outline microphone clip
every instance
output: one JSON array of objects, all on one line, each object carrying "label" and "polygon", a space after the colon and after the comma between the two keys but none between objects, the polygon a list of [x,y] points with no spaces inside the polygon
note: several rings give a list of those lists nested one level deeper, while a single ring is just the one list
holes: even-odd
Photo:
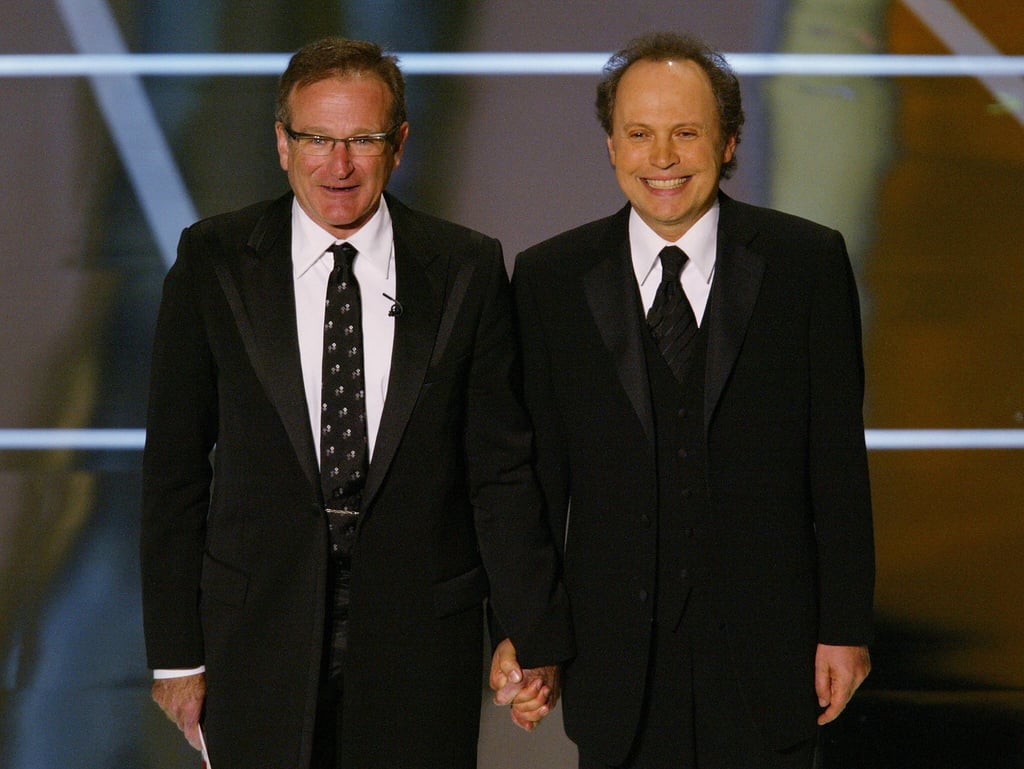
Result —
[{"label": "microphone clip", "polygon": [[388,312],[388,317],[397,317],[401,316],[403,312],[403,305],[393,297],[383,292],[382,296],[393,303]]}]

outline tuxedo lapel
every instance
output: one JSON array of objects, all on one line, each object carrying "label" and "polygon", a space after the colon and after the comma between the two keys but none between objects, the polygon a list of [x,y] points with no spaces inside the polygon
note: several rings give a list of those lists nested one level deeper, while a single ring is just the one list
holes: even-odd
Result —
[{"label": "tuxedo lapel", "polygon": [[761,285],[765,267],[763,256],[748,247],[757,231],[746,222],[738,205],[724,194],[720,194],[720,210],[715,275],[706,315],[708,326],[708,343],[705,384],[705,432],[709,428],[714,412],[740,351]]},{"label": "tuxedo lapel", "polygon": [[595,244],[593,253],[602,256],[582,277],[586,299],[605,346],[613,358],[616,372],[649,441],[654,442],[654,427],[649,384],[641,334],[646,332],[641,323],[635,275],[632,270],[628,236],[628,222],[629,206],[612,219],[611,226],[602,241]]},{"label": "tuxedo lapel", "polygon": [[261,384],[280,416],[301,466],[314,488],[319,488],[319,473],[301,375],[302,370],[297,338],[290,230],[291,195],[286,195],[272,204],[253,230],[240,257],[237,271],[231,269],[224,259],[215,260],[215,268],[221,285],[230,306],[247,354]]},{"label": "tuxedo lapel", "polygon": [[418,225],[416,215],[389,195],[387,200],[393,223],[397,282],[396,298],[404,310],[395,320],[395,332],[387,394],[370,464],[363,499],[364,509],[369,509],[386,475],[417,400],[435,349],[440,342],[438,332],[447,290],[449,260],[438,252],[436,244]]}]

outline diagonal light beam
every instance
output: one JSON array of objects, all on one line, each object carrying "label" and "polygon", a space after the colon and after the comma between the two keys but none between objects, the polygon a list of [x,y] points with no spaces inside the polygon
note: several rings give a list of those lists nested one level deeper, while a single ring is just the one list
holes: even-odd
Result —
[{"label": "diagonal light beam", "polygon": [[[181,229],[198,219],[192,202],[139,77],[130,75],[90,76],[91,86],[164,262],[168,267],[173,262]],[[127,50],[113,16],[104,0],[57,0],[56,4],[75,48],[85,54],[125,54]]]},{"label": "diagonal light beam", "polygon": [[[903,0],[904,4],[911,9],[955,55],[999,55],[1001,51],[948,0]],[[1024,79],[991,75],[979,75],[979,79],[999,102],[1003,108],[1024,125]]]}]

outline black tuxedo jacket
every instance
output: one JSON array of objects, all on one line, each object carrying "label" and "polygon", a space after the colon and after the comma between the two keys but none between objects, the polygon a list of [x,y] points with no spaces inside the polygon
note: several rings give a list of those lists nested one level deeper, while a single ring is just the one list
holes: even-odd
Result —
[{"label": "black tuxedo jacket", "polygon": [[[715,275],[704,320],[708,333],[704,408],[710,514],[693,528],[697,574],[726,633],[744,695],[768,746],[779,750],[814,734],[817,706],[812,682],[815,644],[861,645],[869,641],[873,584],[873,543],[862,413],[863,374],[857,293],[840,233],[794,217],[739,203],[722,194]],[[519,255],[513,279],[524,360],[526,398],[536,433],[538,472],[557,541],[561,543],[578,653],[564,673],[566,733],[589,755],[614,766],[626,758],[640,717],[654,608],[657,526],[657,484],[653,412],[641,336],[646,331],[628,247],[628,206],[615,215],[562,234]]]},{"label": "black tuxedo jacket", "polygon": [[[213,764],[220,769],[295,769],[308,764],[324,637],[327,537],[318,469],[301,378],[290,250],[291,194],[277,200],[199,222],[183,232],[175,265],[166,278],[155,341],[144,473],[142,552],[145,630],[149,665],[155,668],[207,667],[205,723]],[[567,606],[555,579],[555,561],[530,465],[531,435],[521,401],[508,282],[498,241],[410,209],[388,197],[394,228],[398,299],[405,311],[397,318],[387,399],[369,469],[353,562],[342,747],[353,767],[474,766],[481,684],[482,602],[490,590],[492,606],[528,665],[559,662],[572,654]]]}]

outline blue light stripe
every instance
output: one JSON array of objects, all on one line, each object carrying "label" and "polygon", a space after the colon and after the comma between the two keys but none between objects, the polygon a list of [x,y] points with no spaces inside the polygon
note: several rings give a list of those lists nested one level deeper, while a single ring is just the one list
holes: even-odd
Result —
[{"label": "blue light stripe", "polygon": [[[867,429],[865,433],[868,450],[1024,449],[1024,429],[941,429],[927,430]],[[49,450],[142,450],[145,440],[145,429],[0,429],[0,451]]]},{"label": "blue light stripe", "polygon": [[[287,64],[290,54],[92,54],[12,55],[0,55],[0,77],[111,76],[115,75],[156,76],[278,76]],[[788,75],[868,76],[1024,76],[1024,56],[972,55],[949,55],[733,53],[725,55],[738,74],[753,76]],[[608,58],[609,53],[399,53],[402,69],[408,75],[597,75]]]},{"label": "blue light stripe", "polygon": [[933,429],[925,430],[869,429],[865,431],[868,450],[924,450],[947,449],[1024,449],[1024,429]]},{"label": "blue light stripe", "polygon": [[76,449],[114,450],[141,450],[144,446],[146,430],[140,429],[0,429],[0,450],[14,451],[23,450],[53,450]]}]

